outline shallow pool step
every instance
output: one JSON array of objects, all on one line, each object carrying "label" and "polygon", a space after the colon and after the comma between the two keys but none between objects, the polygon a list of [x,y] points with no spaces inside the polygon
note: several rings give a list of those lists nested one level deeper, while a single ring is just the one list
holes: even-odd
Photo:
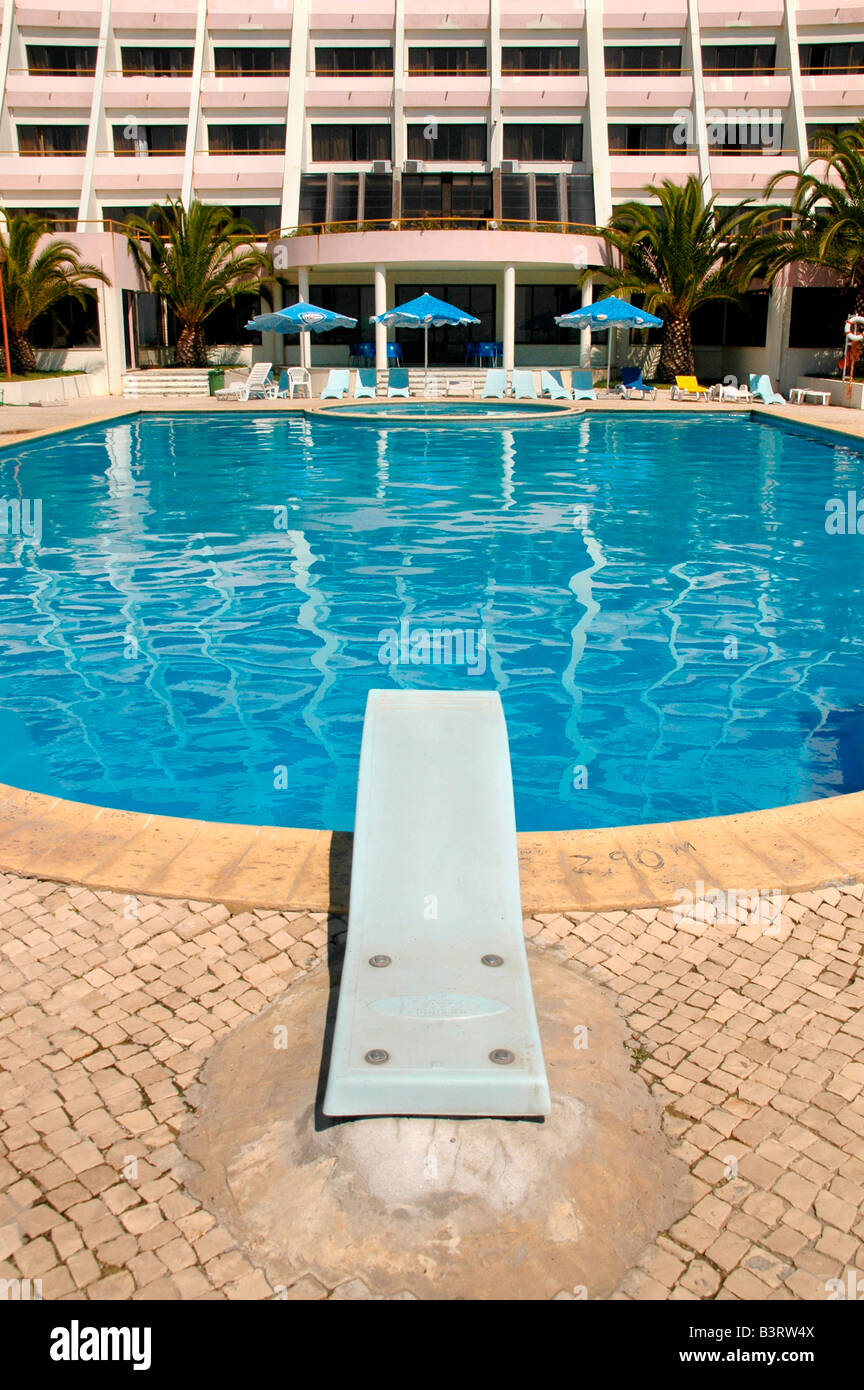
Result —
[{"label": "shallow pool step", "polygon": [[364,723],[358,786],[348,935],[324,1109],[329,1116],[393,1115],[534,1116],[549,1114],[550,1100],[524,945],[512,785],[506,729],[500,698],[493,692],[377,691],[369,693]]}]

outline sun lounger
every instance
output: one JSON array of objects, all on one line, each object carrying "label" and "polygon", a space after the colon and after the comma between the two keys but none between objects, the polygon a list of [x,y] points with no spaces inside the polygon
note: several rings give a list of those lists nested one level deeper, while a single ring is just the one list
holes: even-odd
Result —
[{"label": "sun lounger", "polygon": [[537,394],[534,382],[534,373],[530,370],[514,369],[512,373],[512,389],[515,399],[537,399]]},{"label": "sun lounger", "polygon": [[248,400],[254,398],[271,397],[276,395],[277,388],[272,375],[272,363],[261,363],[253,365],[244,381],[235,383],[228,387],[221,388],[215,393],[217,399]]},{"label": "sun lounger", "polygon": [[375,368],[359,368],[356,374],[354,392],[354,399],[375,398],[377,393],[377,372]]},{"label": "sun lounger", "polygon": [[701,386],[695,376],[677,375],[674,384],[670,389],[670,399],[674,400],[693,399],[703,399],[707,400],[708,396],[707,388]]},{"label": "sun lounger", "polygon": [[388,385],[387,394],[388,398],[399,397],[410,398],[408,371],[403,368],[393,368],[388,371]]},{"label": "sun lounger", "polygon": [[634,392],[638,392],[645,396],[650,396],[656,398],[657,392],[656,387],[646,385],[643,380],[641,367],[623,367],[621,371],[621,382],[618,388],[618,393],[629,399]]},{"label": "sun lounger", "polygon": [[350,369],[334,369],[329,372],[327,382],[321,394],[321,399],[334,399],[341,400],[350,389]]},{"label": "sun lounger", "polygon": [[774,390],[770,378],[767,374],[750,374],[749,380],[750,392],[765,404],[787,404],[785,398]]},{"label": "sun lounger", "polygon": [[573,401],[584,400],[598,400],[593,383],[593,376],[590,370],[581,370],[574,369],[571,371],[572,397]]},{"label": "sun lounger", "polygon": [[549,371],[543,370],[541,374],[541,395],[549,395],[552,400],[566,399],[571,401],[572,395],[570,390],[563,385],[560,371]]},{"label": "sun lounger", "polygon": [[503,399],[507,383],[507,373],[505,369],[491,368],[487,370],[482,390],[481,399]]}]

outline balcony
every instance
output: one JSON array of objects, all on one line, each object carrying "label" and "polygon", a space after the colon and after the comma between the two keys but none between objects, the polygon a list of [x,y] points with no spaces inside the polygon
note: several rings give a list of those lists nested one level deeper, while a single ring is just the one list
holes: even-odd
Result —
[{"label": "balcony", "polygon": [[139,114],[144,110],[188,110],[191,94],[191,76],[149,76],[145,75],[125,76],[120,72],[106,73],[103,89],[103,102],[106,110],[126,113],[132,110]]},{"label": "balcony", "polygon": [[[388,31],[393,29],[395,21],[395,0],[368,0],[364,4],[356,6],[347,14],[345,0],[315,0],[313,22],[315,31],[343,31],[349,28],[352,36],[365,30],[378,31]],[[488,23],[488,2],[486,11]],[[246,10],[247,21],[249,11]]]},{"label": "balcony", "polygon": [[311,76],[307,77],[306,96],[307,108],[349,109],[392,108],[394,78],[390,75]]},{"label": "balcony", "polygon": [[[754,197],[761,195],[768,182],[779,173],[798,168],[797,150],[788,149],[779,151],[723,151],[715,147],[709,150],[709,161],[712,185],[716,193],[729,192],[742,196]],[[792,183],[781,185],[780,192],[791,191]]]},{"label": "balcony", "polygon": [[[554,26],[564,30],[581,29],[585,18],[585,0],[543,0],[542,13],[550,28]],[[501,8],[501,29],[509,31],[529,31],[537,27],[538,16],[536,6],[533,7],[524,0],[500,0]]]},{"label": "balcony", "polygon": [[218,76],[211,74],[202,77],[201,92],[202,108],[206,111],[231,111],[235,112],[277,110],[284,113],[288,92],[288,76],[272,75],[253,77]]},{"label": "balcony", "polygon": [[791,79],[787,70],[768,75],[749,73],[732,73],[704,77],[705,106],[725,108],[731,106],[788,108],[791,98]]},{"label": "balcony", "polygon": [[671,74],[665,73],[637,73],[607,76],[607,107],[612,110],[624,108],[640,112],[646,109],[667,108],[672,109],[691,104],[693,93],[692,73]]},{"label": "balcony", "polygon": [[259,155],[245,154],[218,154],[197,153],[194,160],[194,183],[198,192],[221,192],[226,194],[240,190],[272,193],[281,192],[284,166],[284,153],[272,153]]},{"label": "balcony", "polygon": [[[168,3],[163,0],[159,3],[155,0],[148,4],[146,0],[111,0],[111,21],[115,31],[156,32],[161,33],[166,30],[175,30],[194,35],[198,8],[197,0],[172,0]],[[248,9],[243,17],[248,24]]]},{"label": "balcony", "polygon": [[810,75],[802,74],[801,82],[805,111],[823,108],[850,107],[864,107],[864,72],[852,73],[835,72],[830,74]]},{"label": "balcony", "polygon": [[365,266],[378,263],[397,265],[505,266],[509,264],[540,265],[573,269],[573,265],[600,264],[606,259],[603,242],[575,223],[525,222],[468,217],[429,217],[400,218],[388,223],[328,223],[320,233],[316,226],[299,227],[282,236],[268,239],[275,256],[278,247],[279,269]]},{"label": "balcony", "polygon": [[20,155],[16,152],[7,152],[0,153],[0,182],[5,194],[49,190],[54,202],[60,201],[55,195],[67,192],[80,193],[83,177],[85,158],[83,154],[67,155]]},{"label": "balcony", "polygon": [[584,108],[587,103],[587,77],[579,74],[571,74],[556,76],[544,74],[528,75],[506,74],[501,77],[501,102],[506,111],[528,108],[548,107],[555,110],[571,108]]},{"label": "balcony", "polygon": [[[52,29],[68,30],[70,21],[69,11],[55,0],[19,0],[15,5],[15,20],[20,30],[29,29]],[[76,29],[90,29],[94,31],[94,41],[98,33],[103,5],[101,0],[76,0],[75,11]]]},{"label": "balcony", "polygon": [[685,180],[691,174],[699,176],[699,164],[697,152],[693,149],[682,146],[679,152],[662,149],[638,152],[623,150],[610,150],[610,173],[613,192],[617,195],[631,195],[643,193],[648,184],[658,183],[667,178],[677,182]]},{"label": "balcony", "polygon": [[[442,36],[453,34],[454,18],[458,18],[458,28],[462,31],[476,29],[485,30],[489,22],[489,0],[459,0],[457,5],[450,0],[405,0],[405,28],[409,31],[441,32]],[[536,24],[537,17],[535,13],[532,20]]]},{"label": "balcony", "polygon": [[90,76],[67,76],[31,75],[25,70],[13,70],[7,75],[6,90],[7,105],[14,111],[62,109],[89,113],[92,101],[94,78]]},{"label": "balcony", "polygon": [[[728,0],[699,0],[699,11],[702,31],[719,30],[726,32],[733,26],[741,29],[762,27],[781,29],[784,22],[784,0],[752,0],[752,4],[732,1],[731,8]],[[823,24],[835,18],[833,5],[829,19],[824,9],[820,11],[819,23]],[[798,19],[799,25],[807,22],[799,12]]]},{"label": "balcony", "polygon": [[[211,31],[226,32],[241,29],[250,24],[250,6],[241,0],[208,0],[207,9],[208,23]],[[278,6],[270,4],[267,9],[265,34],[269,31],[279,31],[284,38],[286,30],[290,34],[293,20],[293,0],[279,0]],[[319,6],[316,0],[316,26],[318,22],[317,13]]]},{"label": "balcony", "polygon": [[159,196],[159,201],[165,195],[177,196],[181,188],[184,162],[183,154],[152,154],[145,157],[119,157],[109,152],[99,152],[96,157],[94,173],[94,183],[97,190],[115,195],[118,191]]},{"label": "balcony", "polygon": [[489,76],[475,73],[462,76],[411,75],[405,78],[404,103],[406,108],[420,108],[437,113],[448,108],[485,107],[489,105],[491,80]]},{"label": "balcony", "polygon": [[686,29],[688,21],[688,0],[618,0],[614,6],[606,5],[604,16],[604,28],[607,33],[616,29],[635,31],[654,28],[673,32]]}]

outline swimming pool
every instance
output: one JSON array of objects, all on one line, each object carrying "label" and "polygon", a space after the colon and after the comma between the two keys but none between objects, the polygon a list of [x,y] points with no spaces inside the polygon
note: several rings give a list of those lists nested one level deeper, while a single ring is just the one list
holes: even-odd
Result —
[{"label": "swimming pool", "polygon": [[233,821],[350,829],[365,697],[373,686],[499,688],[508,720],[520,830],[635,823],[755,809],[864,788],[864,638],[861,624],[864,536],[827,534],[825,503],[861,486],[863,456],[849,441],[780,429],[744,414],[566,414],[521,421],[407,423],[286,413],[145,414],[0,450],[0,498],[22,501],[20,535],[0,533],[0,780],[29,789],[121,808]]}]

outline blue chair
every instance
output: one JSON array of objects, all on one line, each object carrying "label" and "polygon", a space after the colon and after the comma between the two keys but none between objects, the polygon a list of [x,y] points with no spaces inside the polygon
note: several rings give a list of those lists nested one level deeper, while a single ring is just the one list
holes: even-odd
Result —
[{"label": "blue chair", "polygon": [[350,371],[347,367],[340,369],[332,369],[329,373],[327,382],[321,393],[321,400],[332,398],[339,400],[348,392],[350,385]]},{"label": "blue chair", "polygon": [[657,393],[656,387],[645,385],[642,376],[642,371],[640,367],[621,367],[621,382],[617,389],[618,393],[629,399],[632,392],[640,392],[643,396],[650,396],[656,399]]},{"label": "blue chair", "polygon": [[507,373],[505,369],[497,368],[487,369],[484,385],[482,390],[481,399],[493,399],[503,400],[507,382]]},{"label": "blue chair", "polygon": [[530,399],[537,400],[537,394],[534,382],[534,374],[532,370],[514,369],[512,373],[512,386],[513,394],[516,399]]},{"label": "blue chair", "polygon": [[388,387],[387,394],[388,398],[397,397],[410,398],[408,370],[397,368],[388,371]]},{"label": "blue chair", "polygon": [[354,399],[375,398],[377,393],[377,373],[375,368],[359,368],[356,374],[354,393]]},{"label": "blue chair", "polygon": [[786,404],[785,398],[774,390],[768,374],[749,374],[749,387],[750,393],[758,398],[765,404]]},{"label": "blue chair", "polygon": [[402,348],[400,343],[388,343],[387,348],[386,355],[388,362],[394,362],[401,365],[403,360]]},{"label": "blue chair", "polygon": [[572,392],[563,385],[560,371],[552,371],[542,370],[541,375],[541,395],[549,395],[551,400],[572,399]]},{"label": "blue chair", "polygon": [[573,400],[598,400],[593,384],[593,376],[590,370],[579,370],[573,369],[571,373],[572,395]]}]

